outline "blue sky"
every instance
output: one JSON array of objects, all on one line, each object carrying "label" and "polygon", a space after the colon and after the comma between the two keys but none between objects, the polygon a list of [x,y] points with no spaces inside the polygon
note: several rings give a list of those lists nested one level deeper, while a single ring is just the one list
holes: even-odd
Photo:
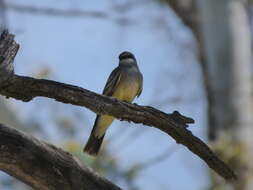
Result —
[{"label": "blue sky", "polygon": [[[143,94],[135,102],[142,105],[151,105],[167,112],[177,110],[186,115],[194,118],[197,123],[189,128],[196,135],[205,140],[206,136],[206,103],[202,85],[201,71],[195,55],[196,50],[194,41],[189,30],[182,25],[169,8],[165,8],[154,3],[144,3],[130,11],[121,13],[114,10],[111,1],[102,1],[98,4],[94,1],[88,1],[84,2],[80,0],[71,1],[65,0],[60,1],[54,0],[35,1],[29,0],[7,0],[11,3],[67,9],[77,9],[101,11],[106,12],[113,19],[102,19],[79,17],[68,17],[36,15],[15,12],[10,10],[8,14],[8,24],[12,33],[16,34],[16,40],[20,43],[21,47],[15,61],[16,74],[30,75],[46,65],[52,69],[54,80],[80,86],[99,93],[102,91],[106,80],[110,73],[118,64],[118,54],[124,50],[132,51],[136,56],[140,69],[144,76]],[[192,190],[203,189],[207,187],[208,181],[205,164],[198,158],[181,145],[175,145],[179,148],[166,160],[143,171],[136,181],[140,189],[151,190],[155,189]],[[151,158],[167,149],[172,145],[176,144],[174,140],[156,129],[140,125],[131,124],[124,132],[121,138],[112,143],[110,150],[120,159],[123,168],[138,162]],[[87,139],[92,126],[95,114],[86,109],[78,108],[71,105],[62,105],[63,110],[67,112],[77,108],[89,120],[82,125],[86,130],[79,126],[80,134],[77,140],[84,144]],[[38,97],[33,103],[16,102],[17,107],[27,107],[23,114],[24,118],[37,104],[42,105],[48,101]],[[116,120],[107,134],[108,138],[128,124]],[[127,26],[116,22],[117,18],[126,18],[135,21]],[[136,132],[144,133],[128,146],[127,142],[131,140],[129,136]],[[52,137],[61,138],[56,136],[57,132],[49,123],[47,127]],[[45,113],[41,113],[41,117],[49,117]],[[128,1],[114,1],[120,4]],[[45,110],[41,106],[41,112]],[[121,145],[127,146],[122,149]]]}]

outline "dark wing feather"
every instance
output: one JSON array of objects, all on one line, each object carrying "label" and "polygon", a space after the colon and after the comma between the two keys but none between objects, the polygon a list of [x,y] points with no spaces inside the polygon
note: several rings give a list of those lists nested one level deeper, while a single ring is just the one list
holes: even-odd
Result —
[{"label": "dark wing feather", "polygon": [[119,82],[121,74],[121,69],[118,67],[114,69],[110,75],[108,79],[104,88],[103,93],[105,95],[110,96],[112,95],[115,88]]}]

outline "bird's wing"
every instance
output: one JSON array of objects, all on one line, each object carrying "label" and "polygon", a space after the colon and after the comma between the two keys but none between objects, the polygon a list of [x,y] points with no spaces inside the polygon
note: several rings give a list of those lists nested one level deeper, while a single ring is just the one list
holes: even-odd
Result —
[{"label": "bird's wing", "polygon": [[110,75],[108,79],[104,88],[103,93],[104,95],[111,96],[113,93],[115,88],[118,84],[120,80],[121,76],[121,69],[118,67],[114,69]]},{"label": "bird's wing", "polygon": [[137,93],[137,97],[139,97],[141,95],[143,88],[143,77],[141,73],[140,72],[140,76],[139,81],[140,85],[139,89]]}]

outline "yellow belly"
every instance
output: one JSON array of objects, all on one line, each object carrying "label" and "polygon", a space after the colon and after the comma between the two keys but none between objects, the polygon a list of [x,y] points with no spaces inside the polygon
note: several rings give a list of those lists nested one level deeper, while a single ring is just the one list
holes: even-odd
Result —
[{"label": "yellow belly", "polygon": [[[137,83],[117,85],[119,86],[118,87],[117,90],[116,88],[112,96],[118,99],[123,101],[132,102],[136,96],[136,95],[138,92],[139,88],[139,84],[136,82]],[[99,137],[99,138],[103,136],[104,135],[106,130],[111,124],[115,118],[111,116],[107,115],[101,115],[97,122],[96,132],[95,130],[95,136]]]},{"label": "yellow belly", "polygon": [[127,102],[131,102],[133,101],[135,97],[138,92],[139,88],[139,86],[138,82],[133,82],[135,83],[127,84],[123,84],[118,86],[118,87],[112,95],[114,97],[120,100],[127,101]]}]

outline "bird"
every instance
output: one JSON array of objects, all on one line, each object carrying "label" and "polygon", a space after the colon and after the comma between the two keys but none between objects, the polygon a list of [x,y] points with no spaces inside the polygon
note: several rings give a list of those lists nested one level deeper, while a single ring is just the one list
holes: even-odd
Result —
[{"label": "bird", "polygon": [[[125,101],[131,103],[135,98],[140,96],[142,92],[143,86],[143,76],[139,69],[138,64],[137,66],[137,61],[133,53],[126,51],[119,54],[119,63],[117,67],[112,71],[107,81],[103,91],[103,95],[110,96],[122,101]],[[99,152],[101,146],[107,129],[112,123],[115,118],[113,116],[97,114],[91,133],[87,142],[83,150],[85,152],[92,156],[96,156]]]}]

